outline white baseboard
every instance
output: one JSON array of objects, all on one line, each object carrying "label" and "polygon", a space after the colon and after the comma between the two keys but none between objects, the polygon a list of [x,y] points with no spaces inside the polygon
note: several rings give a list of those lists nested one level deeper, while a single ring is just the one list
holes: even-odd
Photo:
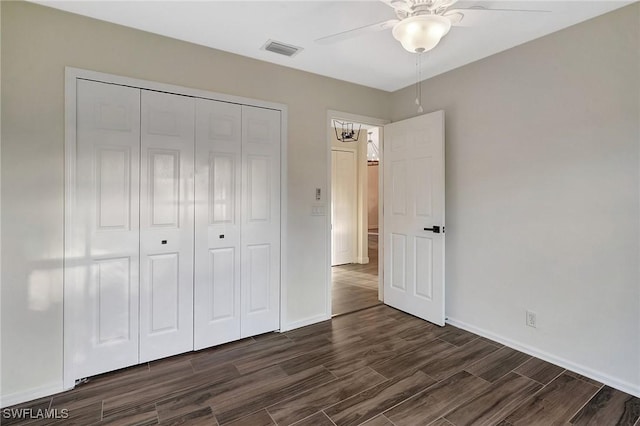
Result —
[{"label": "white baseboard", "polygon": [[357,259],[357,263],[362,264],[367,264],[371,261],[370,260],[368,256],[366,257],[360,257]]},{"label": "white baseboard", "polygon": [[316,316],[301,320],[290,323],[282,327],[280,331],[284,332],[310,325],[320,322],[326,321],[331,319],[331,315],[327,316],[326,314],[322,314]]},{"label": "white baseboard", "polygon": [[0,396],[0,408],[3,408],[40,398],[62,392],[64,390],[62,381],[60,381],[23,391]]},{"label": "white baseboard", "polygon": [[561,357],[551,354],[530,346],[499,335],[456,319],[449,317],[445,322],[454,326],[505,345],[511,348],[525,353],[556,365],[602,383],[611,387],[635,396],[640,398],[640,386],[608,375],[594,370],[585,366],[578,364]]}]

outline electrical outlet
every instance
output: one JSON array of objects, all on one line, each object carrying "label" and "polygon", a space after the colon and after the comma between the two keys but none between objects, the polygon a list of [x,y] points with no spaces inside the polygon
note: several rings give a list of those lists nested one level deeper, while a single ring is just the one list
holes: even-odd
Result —
[{"label": "electrical outlet", "polygon": [[527,309],[526,314],[526,325],[533,328],[536,328],[537,324],[536,312],[528,311]]}]

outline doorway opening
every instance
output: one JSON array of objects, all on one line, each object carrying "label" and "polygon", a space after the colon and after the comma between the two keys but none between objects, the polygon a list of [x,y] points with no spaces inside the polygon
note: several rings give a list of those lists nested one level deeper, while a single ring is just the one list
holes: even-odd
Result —
[{"label": "doorway opening", "polygon": [[[330,257],[329,294],[331,316],[341,315],[381,304],[383,299],[381,282],[382,270],[380,262],[382,245],[379,241],[382,199],[380,180],[382,163],[380,158],[383,121],[375,119],[334,112],[330,112],[329,117],[330,171],[329,176],[330,186]],[[340,141],[340,131],[336,132],[335,123],[336,119],[341,124],[347,123],[355,129],[357,141]]]}]

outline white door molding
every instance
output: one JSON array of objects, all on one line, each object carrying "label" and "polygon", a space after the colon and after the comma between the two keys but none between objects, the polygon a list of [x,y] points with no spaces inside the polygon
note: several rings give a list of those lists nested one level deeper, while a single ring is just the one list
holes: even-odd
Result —
[{"label": "white door molding", "polygon": [[[328,159],[327,163],[325,187],[327,187],[325,203],[329,203],[332,198],[331,189],[331,180],[332,168],[331,155],[333,134],[332,123],[334,119],[351,122],[359,123],[370,126],[375,126],[380,128],[379,139],[380,151],[382,151],[384,136],[384,125],[389,124],[390,120],[356,114],[334,110],[327,110],[327,116],[326,127],[327,131],[326,142],[327,140],[326,153]],[[326,263],[326,269],[327,275],[325,280],[326,302],[326,309],[324,319],[330,319],[332,311],[331,288],[331,215],[326,216],[325,226],[327,242]],[[382,262],[379,262],[378,277],[379,275],[378,292],[378,296],[379,300],[383,301],[382,268]],[[383,244],[379,240],[379,259],[382,259],[383,249]],[[379,178],[379,199],[383,200],[382,186]],[[380,163],[380,175],[382,174],[383,166],[383,159],[381,154]],[[382,226],[382,210],[380,207],[380,217],[379,222],[381,228]]]}]

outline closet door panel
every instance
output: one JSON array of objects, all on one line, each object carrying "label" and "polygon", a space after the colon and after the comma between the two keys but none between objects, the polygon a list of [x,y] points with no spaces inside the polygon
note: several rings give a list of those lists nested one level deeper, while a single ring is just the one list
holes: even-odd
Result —
[{"label": "closet door panel", "polygon": [[241,105],[202,99],[196,99],[196,177],[195,192],[196,196],[195,275],[194,336],[195,350],[239,339],[241,323],[240,294],[240,244],[241,136]]},{"label": "closet door panel", "polygon": [[242,269],[241,295],[242,301],[242,315],[241,336],[245,337],[279,329],[280,299],[280,149],[281,145],[280,112],[262,108],[243,106],[242,111],[242,204],[242,237],[241,241]]},{"label": "closet door panel", "polygon": [[77,143],[75,175],[75,186],[70,192],[72,218],[70,222],[71,238],[67,243],[65,262],[66,269],[64,314],[65,336],[65,351],[69,353],[70,367],[65,370],[65,381],[71,383],[75,380],[136,364],[138,360],[138,283],[139,207],[138,203],[140,90],[131,88],[82,80],[77,80]]},{"label": "closet door panel", "polygon": [[195,99],[189,97],[141,90],[141,152],[140,265],[140,363],[193,350],[193,243],[194,239],[193,202],[194,136]]}]

